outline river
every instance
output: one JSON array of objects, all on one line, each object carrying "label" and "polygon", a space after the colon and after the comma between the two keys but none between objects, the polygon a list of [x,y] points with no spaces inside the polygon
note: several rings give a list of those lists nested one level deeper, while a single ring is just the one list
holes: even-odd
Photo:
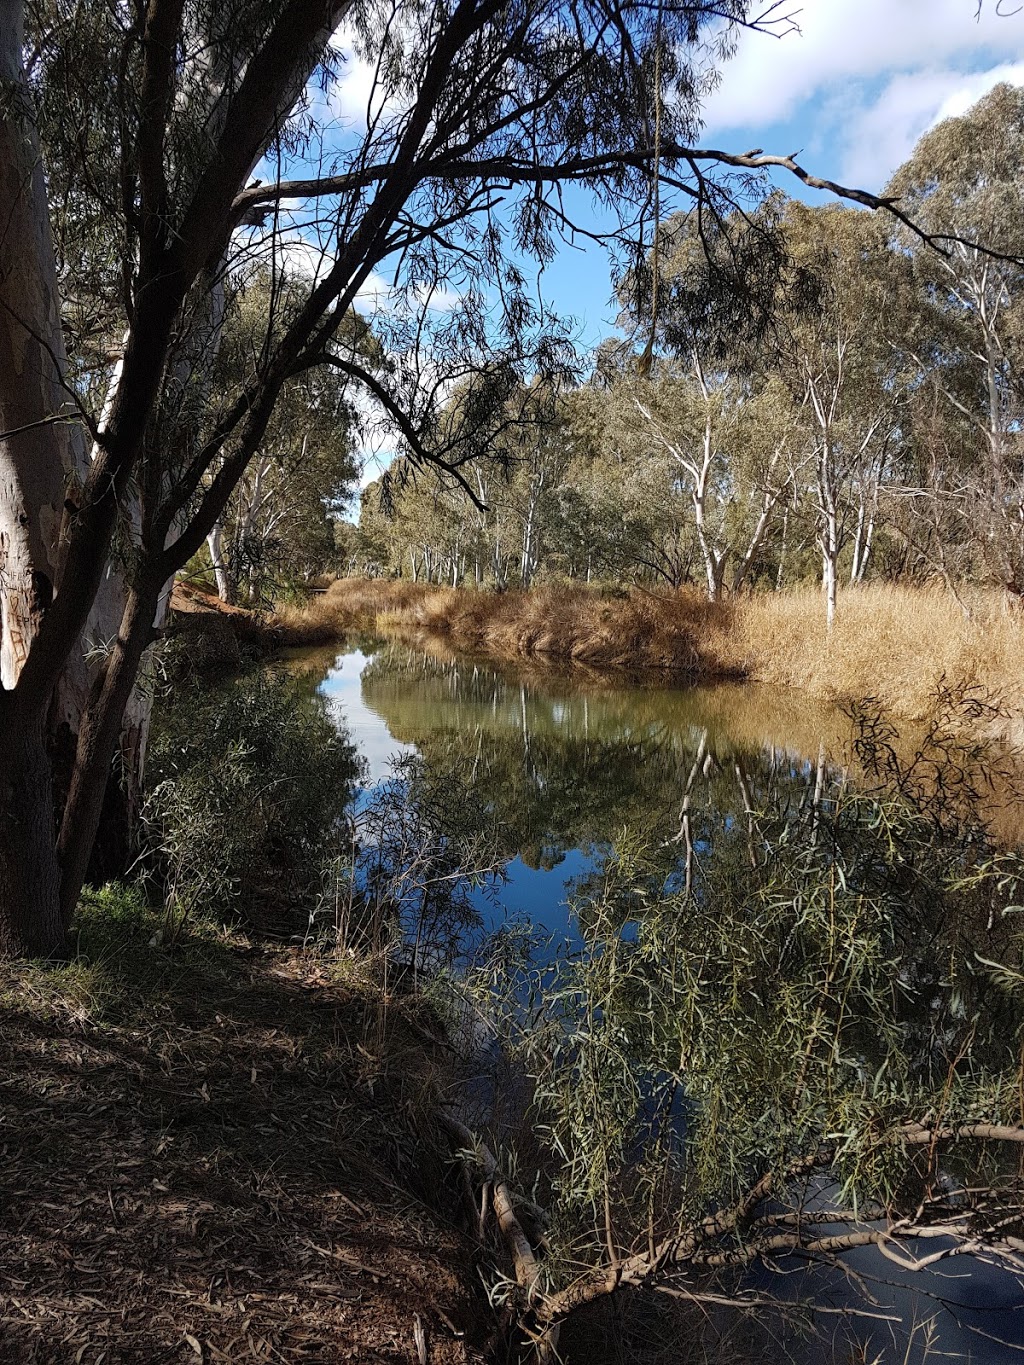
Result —
[{"label": "river", "polygon": [[395,760],[420,755],[433,776],[460,785],[466,801],[498,839],[503,872],[500,897],[480,892],[474,899],[489,928],[508,918],[523,918],[555,934],[571,930],[566,908],[566,893],[643,813],[642,826],[652,844],[685,843],[684,822],[696,829],[710,811],[727,820],[745,819],[767,784],[787,786],[796,802],[810,800],[824,762],[851,762],[852,724],[840,709],[769,688],[737,684],[685,689],[551,673],[529,678],[498,673],[483,663],[433,657],[379,641],[339,653],[335,647],[288,651],[287,667],[310,678],[358,749],[364,765],[360,803],[394,775]]},{"label": "river", "polygon": [[[613,923],[612,941],[644,947],[645,935],[661,934],[658,961],[731,978],[732,1005],[701,986],[710,1024],[737,1059],[724,1064],[690,1033],[681,1045],[705,1095],[735,1094],[751,1114],[708,1139],[724,1165],[772,1146],[757,1110],[796,1104],[779,1078],[794,1047],[807,1053],[797,1086],[801,1100],[816,1085],[812,1112],[847,1112],[854,1089],[862,1100],[868,1073],[899,1074],[901,1091],[920,1093],[947,1068],[946,1090],[969,1052],[972,1083],[1003,1084],[1021,1024],[1016,996],[1010,1008],[985,976],[949,970],[954,952],[967,963],[1005,961],[1013,943],[967,890],[947,897],[922,889],[921,853],[905,854],[918,826],[895,823],[883,841],[889,853],[857,853],[856,874],[882,866],[889,880],[871,900],[871,929],[863,928],[864,887],[858,891],[857,928],[836,928],[838,894],[831,878],[827,951],[803,947],[794,960],[791,923],[813,921],[825,872],[809,882],[807,849],[830,846],[826,827],[847,800],[860,821],[856,793],[892,774],[923,793],[931,816],[946,830],[967,819],[963,781],[936,803],[935,763],[914,766],[922,735],[906,725],[899,734],[874,712],[858,715],[796,695],[744,684],[685,689],[592,676],[503,672],[478,661],[434,656],[394,643],[371,641],[346,649],[293,651],[286,665],[316,688],[360,752],[364,771],[355,809],[365,811],[396,783],[481,870],[446,908],[474,943],[514,926],[535,944],[591,945]],[[848,1254],[845,1263],[871,1283],[878,1316],[846,1323],[865,1359],[922,1361],[937,1353],[980,1361],[1017,1360],[1024,1349],[1024,1293],[1015,1275],[966,1259],[907,1275],[869,1248]],[[984,770],[996,848],[1020,842],[1020,803],[990,799],[1001,783]],[[865,1306],[851,1284],[832,1270],[819,1273],[818,1296],[836,1307]],[[831,1049],[814,1072],[817,1029],[839,994],[844,998]],[[832,1360],[823,1346],[789,1341],[796,1359]],[[655,1052],[664,1045],[665,1023],[651,1043],[651,1076],[672,1070]],[[832,852],[844,894],[854,866],[845,852]],[[783,1028],[759,996],[789,1001]],[[777,1294],[797,1295],[794,1277],[767,1276]],[[752,926],[749,898],[756,895],[771,913]],[[857,826],[866,845],[877,837],[880,816]],[[658,1083],[648,1078],[638,1092],[649,1105]],[[733,967],[745,955],[759,961],[746,975]],[[676,916],[651,929],[666,904]],[[738,1097],[753,1072],[755,1097]],[[605,995],[598,1016],[610,1016],[612,996]],[[621,867],[638,868],[623,888]],[[631,989],[653,990],[639,974]],[[879,1320],[895,1311],[904,1326]],[[765,870],[779,866],[777,889]],[[975,1020],[992,1016],[990,1032]]]}]

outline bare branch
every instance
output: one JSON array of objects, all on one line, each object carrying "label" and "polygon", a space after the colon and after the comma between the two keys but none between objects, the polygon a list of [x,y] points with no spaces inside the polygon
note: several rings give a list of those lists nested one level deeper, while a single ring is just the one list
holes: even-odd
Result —
[{"label": "bare branch", "polygon": [[304,369],[316,364],[327,364],[350,375],[364,385],[394,420],[410,448],[414,461],[421,464],[437,467],[454,478],[479,511],[486,511],[487,507],[456,466],[426,448],[408,415],[373,375],[352,361],[330,354],[318,356],[302,364]]}]

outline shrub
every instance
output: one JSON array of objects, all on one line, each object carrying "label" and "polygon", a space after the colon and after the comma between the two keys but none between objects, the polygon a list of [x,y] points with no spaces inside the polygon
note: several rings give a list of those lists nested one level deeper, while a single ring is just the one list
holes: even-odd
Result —
[{"label": "shrub", "polygon": [[359,768],[355,748],[336,728],[321,698],[304,694],[292,678],[259,671],[211,693],[182,692],[160,711],[149,760],[150,788],[144,811],[146,869],[161,882],[166,905],[179,919],[196,912],[221,917],[238,912],[268,928],[290,912],[303,912],[315,901],[325,863],[345,840],[345,812]]}]

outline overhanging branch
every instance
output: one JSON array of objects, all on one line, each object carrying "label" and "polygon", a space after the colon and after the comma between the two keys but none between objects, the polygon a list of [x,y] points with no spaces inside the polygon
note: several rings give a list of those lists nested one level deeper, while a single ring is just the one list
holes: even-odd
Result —
[{"label": "overhanging branch", "polygon": [[426,448],[409,416],[384,387],[372,374],[354,362],[332,354],[322,354],[302,364],[304,369],[317,364],[327,364],[348,374],[363,384],[396,423],[409,446],[415,462],[436,467],[453,477],[479,511],[486,513],[488,509],[457,467]]},{"label": "overhanging branch", "polygon": [[[1024,265],[1022,258],[998,251],[953,233],[929,233],[900,208],[898,197],[880,195],[812,174],[797,159],[798,154],[776,155],[756,150],[740,153],[670,144],[661,146],[659,159],[666,167],[660,178],[670,187],[696,196],[698,192],[670,172],[673,164],[688,163],[700,182],[703,178],[700,166],[706,164],[753,171],[783,169],[808,186],[876,212],[887,212],[925,244],[946,257],[955,245],[966,246],[998,261]],[[645,147],[630,151],[612,152],[548,163],[503,155],[477,158],[441,157],[424,160],[417,168],[417,179],[424,183],[431,180],[487,179],[509,184],[547,184],[595,178],[624,167],[648,173],[656,161],[654,148]],[[235,198],[232,213],[236,223],[259,206],[287,199],[313,199],[341,194],[385,179],[393,167],[382,163],[357,171],[312,179],[284,181],[248,188]]]}]

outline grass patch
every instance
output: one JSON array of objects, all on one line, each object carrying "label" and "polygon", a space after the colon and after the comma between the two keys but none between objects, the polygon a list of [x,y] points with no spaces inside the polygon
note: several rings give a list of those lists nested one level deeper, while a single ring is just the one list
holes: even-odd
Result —
[{"label": "grass patch", "polygon": [[927,715],[941,683],[958,690],[973,688],[1017,711],[1023,702],[1024,616],[999,592],[974,589],[965,594],[962,607],[947,591],[873,583],[841,593],[832,635],[825,631],[821,595],[812,587],[746,598],[735,614],[732,644],[735,659],[750,678],[799,688],[828,699],[875,697],[890,712],[915,719]]},{"label": "grass patch", "polygon": [[499,593],[447,588],[392,580],[340,579],[305,609],[284,609],[276,621],[286,643],[299,644],[334,639],[347,630],[371,627],[403,632],[419,632],[449,641],[454,647],[500,659],[528,658],[602,666],[658,668],[695,676],[726,676],[734,671],[718,650],[720,634],[729,626],[729,609],[711,604],[697,591],[685,589],[665,597],[638,590],[616,593],[574,585]]}]

